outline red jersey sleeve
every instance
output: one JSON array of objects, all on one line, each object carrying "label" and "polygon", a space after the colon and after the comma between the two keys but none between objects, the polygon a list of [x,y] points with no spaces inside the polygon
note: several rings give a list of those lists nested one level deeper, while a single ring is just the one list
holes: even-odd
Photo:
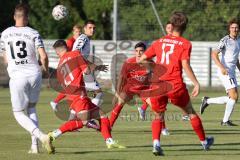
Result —
[{"label": "red jersey sleeve", "polygon": [[190,58],[192,47],[191,43],[188,43],[184,48],[183,52],[181,56],[181,60],[189,60]]},{"label": "red jersey sleeve", "polygon": [[150,59],[154,57],[155,56],[156,56],[155,50],[154,47],[156,44],[156,42],[155,42],[152,44],[151,45],[144,53],[147,57],[147,59]]},{"label": "red jersey sleeve", "polygon": [[73,45],[75,41],[76,40],[72,37],[66,40],[68,41],[66,41],[67,45],[68,51],[71,51],[73,47]]}]

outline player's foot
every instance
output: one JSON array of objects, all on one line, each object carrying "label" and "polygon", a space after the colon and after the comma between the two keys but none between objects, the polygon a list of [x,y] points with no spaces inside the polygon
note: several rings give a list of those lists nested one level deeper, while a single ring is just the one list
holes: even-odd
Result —
[{"label": "player's foot", "polygon": [[163,151],[160,146],[159,146],[155,145],[157,146],[153,146],[153,151],[152,151],[155,156],[163,156],[164,155]]},{"label": "player's foot", "polygon": [[53,154],[55,151],[54,147],[52,145],[52,141],[50,136],[48,135],[44,135],[44,136],[41,140],[43,148],[45,148],[49,154]]},{"label": "player's foot", "polygon": [[91,128],[96,130],[99,131],[100,130],[100,126],[93,120],[91,120],[87,122],[86,125],[87,128]]},{"label": "player's foot", "polygon": [[228,120],[230,121],[225,122],[221,122],[221,125],[224,126],[238,126],[235,124],[231,122],[233,121]]},{"label": "player's foot", "polygon": [[30,154],[38,154],[39,152],[38,146],[34,147],[31,147],[29,151],[27,152]]},{"label": "player's foot", "polygon": [[190,119],[191,118],[187,115],[183,115],[182,118],[183,121],[189,121]]},{"label": "player's foot", "polygon": [[206,139],[207,143],[206,144],[202,144],[204,150],[207,150],[205,151],[209,150],[212,145],[213,145],[214,141],[214,137],[207,137]]},{"label": "player's foot", "polygon": [[162,129],[161,134],[165,136],[171,135],[170,134],[167,128],[163,128],[165,129]]},{"label": "player's foot", "polygon": [[207,100],[209,97],[204,97],[203,96],[202,101],[200,108],[200,114],[203,114],[204,110],[208,107],[209,103],[208,105]]},{"label": "player's foot", "polygon": [[113,140],[113,141],[110,142],[106,141],[106,144],[108,149],[117,148],[122,149],[127,148],[125,146],[118,144],[118,142]]},{"label": "player's foot", "polygon": [[138,109],[139,115],[141,120],[145,120],[145,112],[147,112],[140,107],[138,107]]}]

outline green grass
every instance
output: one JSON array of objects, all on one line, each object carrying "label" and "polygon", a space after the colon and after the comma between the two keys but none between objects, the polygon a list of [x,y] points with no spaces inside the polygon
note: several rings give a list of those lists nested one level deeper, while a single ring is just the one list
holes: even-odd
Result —
[{"label": "green grass", "polygon": [[[220,122],[223,116],[224,110],[224,105],[212,106],[208,108],[202,118],[207,135],[211,135],[215,137],[215,144],[210,151],[206,152],[202,150],[197,137],[192,130],[191,126],[188,122],[184,122],[179,119],[180,115],[180,110],[172,105],[168,106],[167,116],[166,124],[172,134],[169,136],[161,136],[161,142],[165,153],[164,157],[154,157],[151,152],[152,148],[151,143],[151,123],[148,115],[148,121],[142,121],[138,120],[137,108],[132,106],[125,106],[121,116],[114,127],[112,134],[114,138],[118,140],[122,144],[126,145],[129,148],[120,150],[116,149],[110,150],[107,149],[100,133],[90,129],[83,129],[79,132],[68,133],[59,138],[55,143],[56,151],[56,155],[49,155],[42,149],[40,155],[31,155],[27,154],[31,142],[29,134],[17,124],[11,111],[10,97],[8,89],[0,89],[0,159],[10,160],[47,159],[62,159],[66,160],[75,159],[81,159],[120,160],[129,159],[134,160],[163,159],[194,160],[198,159],[211,160],[230,160],[239,159],[240,153],[240,127],[224,127],[220,126]],[[50,131],[59,127],[64,122],[55,117],[49,105],[49,101],[56,95],[56,92],[46,89],[42,89],[40,100],[37,107],[41,129],[46,132]],[[199,111],[199,104],[203,95],[214,96],[221,96],[225,94],[223,91],[203,91],[201,95],[194,99],[192,101],[196,110]],[[232,119],[236,123],[240,126],[240,117],[239,106],[237,103]],[[110,107],[111,96],[107,94],[103,106]]]}]

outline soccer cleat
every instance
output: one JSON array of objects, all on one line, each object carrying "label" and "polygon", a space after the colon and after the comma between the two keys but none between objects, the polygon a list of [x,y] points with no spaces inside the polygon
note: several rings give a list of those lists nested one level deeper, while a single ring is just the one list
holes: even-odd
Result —
[{"label": "soccer cleat", "polygon": [[233,121],[228,120],[230,121],[225,122],[221,122],[221,125],[224,126],[238,126],[235,124],[231,122]]},{"label": "soccer cleat", "polygon": [[203,96],[202,101],[200,108],[200,114],[203,114],[204,110],[208,107],[209,104],[207,103],[207,99],[209,99],[209,97],[204,97]]},{"label": "soccer cleat", "polygon": [[140,107],[138,107],[138,109],[139,115],[141,120],[145,120],[145,112],[147,112]]},{"label": "soccer cleat", "polygon": [[108,149],[116,148],[123,149],[127,147],[124,146],[117,143],[119,142],[116,141],[111,142],[113,143],[106,143]]},{"label": "soccer cleat", "polygon": [[190,119],[191,118],[187,115],[183,115],[182,118],[183,121],[189,121]]},{"label": "soccer cleat", "polygon": [[167,128],[163,128],[165,129],[162,129],[161,134],[165,136],[171,135],[170,134]]},{"label": "soccer cleat", "polygon": [[214,137],[208,137],[206,138],[207,144],[202,144],[203,148],[205,151],[209,150],[212,145],[213,145],[214,141]]},{"label": "soccer cleat", "polygon": [[96,129],[94,130],[100,131],[100,126],[93,120],[91,120],[86,123],[86,127],[89,128]]},{"label": "soccer cleat", "polygon": [[53,146],[52,145],[52,140],[50,136],[48,135],[44,135],[44,136],[41,140],[43,148],[45,148],[47,150],[48,154],[54,154],[55,150]]},{"label": "soccer cleat", "polygon": [[153,146],[153,151],[152,151],[155,156],[163,156],[164,155],[163,151],[160,146],[159,146],[155,145],[157,146]]}]

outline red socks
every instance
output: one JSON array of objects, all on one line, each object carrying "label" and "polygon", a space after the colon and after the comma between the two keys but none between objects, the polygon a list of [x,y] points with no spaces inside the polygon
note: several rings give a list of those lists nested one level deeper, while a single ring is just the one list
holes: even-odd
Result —
[{"label": "red socks", "polygon": [[79,129],[83,127],[83,124],[81,120],[71,120],[73,121],[68,121],[62,125],[59,129],[59,131],[60,129],[62,133],[73,131],[77,129]]},{"label": "red socks", "polygon": [[156,119],[152,121],[152,139],[155,140],[160,140],[160,138],[162,127],[162,121],[158,119]]},{"label": "red socks", "polygon": [[112,127],[113,126],[121,111],[123,107],[123,106],[121,103],[120,105],[119,104],[115,105],[115,106],[111,113],[110,122],[110,126]]},{"label": "red socks", "polygon": [[106,141],[107,138],[113,138],[111,137],[110,126],[109,119],[107,118],[101,118],[100,121],[100,130],[102,134],[102,135]]},{"label": "red socks", "polygon": [[198,136],[200,140],[200,141],[204,141],[205,139],[205,134],[202,124],[201,120],[198,116],[194,116],[196,117],[190,119],[192,127],[195,132]]},{"label": "red socks", "polygon": [[55,103],[59,103],[62,99],[66,97],[66,95],[62,93],[59,93],[55,99],[54,100]]}]

